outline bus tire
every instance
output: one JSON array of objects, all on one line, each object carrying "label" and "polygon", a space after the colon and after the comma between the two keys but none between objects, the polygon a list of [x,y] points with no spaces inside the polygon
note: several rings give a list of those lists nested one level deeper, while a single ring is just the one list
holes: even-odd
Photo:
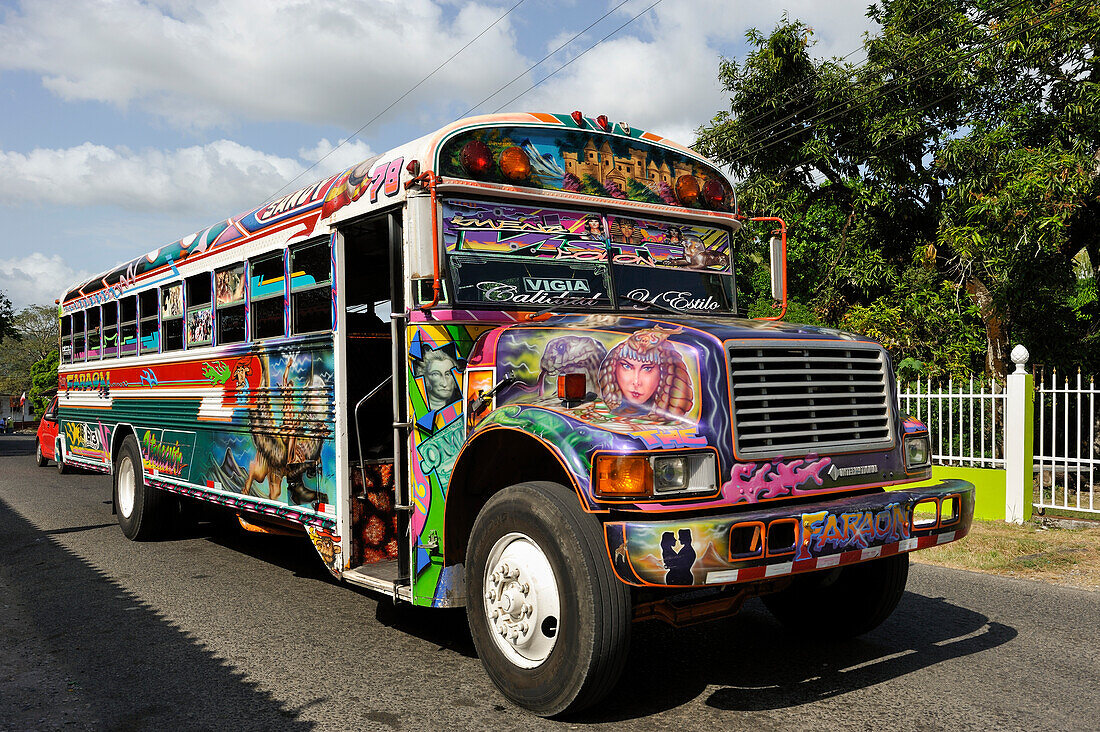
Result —
[{"label": "bus tire", "polygon": [[59,440],[55,445],[55,460],[59,474],[65,474],[69,472],[69,470],[64,461],[64,451]]},{"label": "bus tire", "polygon": [[545,717],[578,711],[599,701],[613,688],[621,673],[628,653],[631,618],[631,590],[614,576],[607,557],[601,523],[582,510],[574,492],[557,483],[529,482],[508,487],[491,497],[475,519],[466,554],[467,610],[472,639],[488,675],[505,696],[516,704]]},{"label": "bus tire", "polygon": [[141,455],[136,438],[128,434],[121,447],[113,474],[113,498],[120,527],[127,538],[137,541],[154,539],[162,535],[170,503],[162,492],[146,484],[143,477]]},{"label": "bus tire", "polygon": [[48,459],[44,455],[42,451],[41,444],[37,439],[36,441],[36,463],[38,467],[46,467],[48,463]]},{"label": "bus tire", "polygon": [[790,630],[800,633],[845,638],[857,636],[876,628],[893,612],[904,593],[909,567],[909,553],[901,553],[892,556],[821,572],[795,577],[791,586],[780,592],[764,596],[763,602],[774,617]]}]

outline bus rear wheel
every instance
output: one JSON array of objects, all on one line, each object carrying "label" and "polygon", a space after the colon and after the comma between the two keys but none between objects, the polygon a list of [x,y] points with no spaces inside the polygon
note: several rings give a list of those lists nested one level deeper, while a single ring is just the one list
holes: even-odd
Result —
[{"label": "bus rear wheel", "polygon": [[762,600],[773,616],[792,631],[817,637],[822,634],[838,638],[854,637],[870,631],[879,625],[893,612],[904,593],[909,567],[909,553],[902,553],[888,557],[795,577],[791,586],[781,592],[764,596]]},{"label": "bus rear wheel", "polygon": [[60,440],[55,445],[55,460],[59,474],[65,474],[70,471],[64,461],[64,454]]},{"label": "bus rear wheel", "polygon": [[162,492],[146,484],[143,476],[141,455],[136,438],[128,435],[121,446],[113,476],[113,497],[120,527],[127,538],[138,541],[158,538],[162,534],[168,511],[168,505]]},{"label": "bus rear wheel", "polygon": [[631,591],[614,576],[607,560],[601,524],[581,510],[574,492],[556,483],[530,482],[512,486],[492,496],[474,522],[466,555],[469,624],[476,649],[490,678],[509,700],[545,717],[578,711],[599,701],[611,690],[621,674],[629,646]]}]

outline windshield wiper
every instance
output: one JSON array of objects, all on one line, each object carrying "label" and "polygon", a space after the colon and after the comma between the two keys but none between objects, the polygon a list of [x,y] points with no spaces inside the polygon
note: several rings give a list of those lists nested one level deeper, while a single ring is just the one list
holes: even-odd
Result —
[{"label": "windshield wiper", "polygon": [[684,315],[684,313],[676,310],[668,306],[655,302],[651,302],[643,298],[635,296],[630,293],[620,293],[619,296],[620,300],[625,299],[643,305],[656,307],[658,309],[673,315]]}]

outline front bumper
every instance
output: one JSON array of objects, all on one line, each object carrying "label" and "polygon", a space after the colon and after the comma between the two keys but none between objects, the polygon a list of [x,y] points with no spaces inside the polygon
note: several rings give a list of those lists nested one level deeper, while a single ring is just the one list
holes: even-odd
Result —
[{"label": "front bumper", "polygon": [[861,495],[794,505],[778,506],[724,515],[654,521],[629,520],[605,522],[605,538],[613,570],[622,581],[633,586],[679,587],[741,583],[824,569],[939,545],[964,537],[970,530],[974,507],[974,485],[965,481],[951,479],[931,487]]}]

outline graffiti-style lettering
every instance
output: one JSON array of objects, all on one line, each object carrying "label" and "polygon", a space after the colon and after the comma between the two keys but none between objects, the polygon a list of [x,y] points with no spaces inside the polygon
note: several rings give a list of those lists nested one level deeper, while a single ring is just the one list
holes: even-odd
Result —
[{"label": "graffiti-style lettering", "polygon": [[907,511],[899,504],[892,504],[879,511],[863,511],[835,514],[825,511],[801,515],[802,540],[799,544],[796,560],[804,560],[823,554],[831,554],[850,549],[862,549],[870,546],[897,542],[910,537],[910,524]]},{"label": "graffiti-style lettering", "polygon": [[639,430],[632,434],[641,439],[648,448],[669,447],[694,447],[707,445],[707,438],[697,435],[693,428],[670,429],[657,429]]},{"label": "graffiti-style lettering", "polygon": [[142,439],[142,455],[145,469],[173,476],[179,476],[187,465],[184,461],[183,450],[179,442],[170,443],[159,441],[151,431],[146,430]]},{"label": "graffiti-style lettering", "polygon": [[455,420],[442,430],[419,444],[417,448],[420,458],[420,467],[425,475],[435,473],[439,481],[440,486],[445,489],[449,483],[451,470],[464,439],[463,424],[461,420]]},{"label": "graffiti-style lettering", "polygon": [[65,389],[78,391],[91,390],[99,391],[101,394],[109,392],[110,384],[110,371],[96,371],[65,375]]},{"label": "graffiti-style lettering", "polygon": [[271,203],[256,213],[256,220],[262,223],[315,200],[326,180],[311,185],[289,194]]},{"label": "graffiti-style lettering", "polygon": [[745,501],[750,502],[797,494],[800,487],[811,481],[819,486],[823,485],[822,471],[831,463],[831,458],[823,458],[812,460],[808,458],[782,462],[781,457],[773,461],[761,464],[753,463],[740,463],[733,466],[730,480],[723,484],[723,495],[739,502]]}]

